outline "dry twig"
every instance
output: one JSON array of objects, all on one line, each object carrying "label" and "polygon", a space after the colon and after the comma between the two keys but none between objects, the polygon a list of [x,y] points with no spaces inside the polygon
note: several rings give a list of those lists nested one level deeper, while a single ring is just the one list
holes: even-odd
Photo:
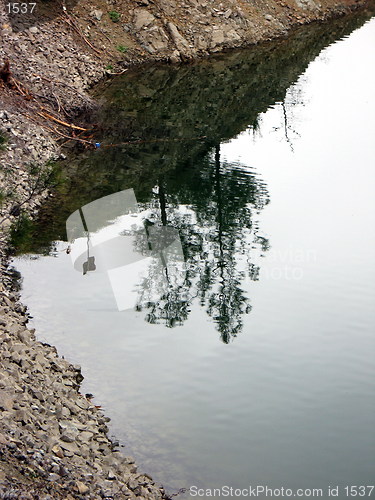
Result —
[{"label": "dry twig", "polygon": [[73,28],[73,29],[84,41],[97,55],[101,55],[103,53],[99,49],[95,48],[87,38],[82,32],[76,21],[73,18],[73,17],[64,10],[65,18],[64,20],[67,24]]},{"label": "dry twig", "polygon": [[57,123],[66,127],[68,127],[75,130],[87,131],[88,129],[73,125],[58,119],[48,113],[44,112],[37,112],[38,115],[48,119],[51,120],[55,121]]}]

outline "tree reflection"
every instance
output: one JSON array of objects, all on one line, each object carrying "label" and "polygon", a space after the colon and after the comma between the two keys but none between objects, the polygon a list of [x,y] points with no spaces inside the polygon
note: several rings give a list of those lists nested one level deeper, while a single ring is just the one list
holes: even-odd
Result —
[{"label": "tree reflection", "polygon": [[296,88],[289,90],[309,64],[324,47],[358,27],[373,14],[364,10],[360,15],[346,17],[324,25],[314,25],[295,32],[286,40],[281,40],[244,51],[233,52],[183,67],[153,65],[134,72],[130,71],[97,91],[103,103],[94,119],[99,124],[94,139],[102,143],[102,147],[70,158],[66,170],[66,179],[53,198],[49,198],[41,209],[35,222],[25,225],[19,233],[18,247],[26,251],[48,253],[52,241],[65,239],[65,220],[80,207],[104,196],[132,188],[139,203],[156,216],[145,219],[146,231],[151,232],[152,224],[179,229],[187,267],[184,283],[177,283],[170,273],[167,277],[169,289],[159,300],[146,291],[152,284],[160,290],[161,269],[151,269],[146,282],[140,284],[141,298],[138,308],[143,311],[149,323],[162,323],[170,327],[185,323],[194,301],[202,305],[213,320],[224,342],[228,342],[241,331],[244,314],[252,308],[244,290],[244,280],[258,280],[258,270],[253,253],[267,250],[269,242],[258,234],[255,218],[268,199],[265,187],[257,177],[240,165],[229,165],[221,160],[219,144],[249,129],[256,130],[260,115],[271,106],[282,103],[284,137],[291,147],[298,129],[293,110],[294,104],[301,101]]},{"label": "tree reflection", "polygon": [[[142,297],[137,307],[138,311],[146,311],[146,320],[150,323],[162,323],[169,327],[183,324],[188,317],[192,303],[196,301],[203,307],[214,322],[223,342],[227,343],[241,331],[243,323],[243,316],[251,310],[250,301],[243,289],[244,280],[258,280],[258,268],[251,260],[251,249],[258,247],[259,251],[268,249],[268,240],[259,237],[253,222],[254,212],[259,212],[268,201],[267,192],[264,185],[252,174],[239,167],[235,168],[220,160],[220,146],[216,145],[213,156],[207,158],[199,170],[194,171],[194,175],[190,175],[188,184],[177,184],[169,178],[159,178],[154,208],[158,208],[158,223],[162,225],[171,225],[179,230],[186,262],[186,275],[182,284],[169,283],[169,291],[157,300],[144,301]],[[157,287],[160,277],[154,268],[149,270],[146,287],[142,286],[142,290]]]}]

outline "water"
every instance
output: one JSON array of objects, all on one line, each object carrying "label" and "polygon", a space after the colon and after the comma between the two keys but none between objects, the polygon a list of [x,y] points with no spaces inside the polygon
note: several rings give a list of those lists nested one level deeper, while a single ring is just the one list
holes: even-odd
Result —
[{"label": "water", "polygon": [[[345,485],[373,485],[375,458],[375,318],[373,305],[375,293],[374,155],[375,21],[357,17],[297,32],[291,40],[228,55],[187,67],[151,67],[124,76],[101,90],[104,107],[100,116],[102,149],[81,155],[70,167],[70,178],[53,201],[42,208],[38,225],[20,239],[20,248],[34,252],[32,256],[19,256],[14,263],[23,275],[23,300],[29,305],[40,338],[57,346],[61,354],[82,365],[85,378],[82,391],[93,393],[112,420],[111,432],[126,445],[124,451],[135,456],[138,463],[171,491],[195,485],[200,488],[267,486],[274,488],[322,488],[322,498],[329,498],[329,487],[339,486],[339,498],[346,498]],[[73,269],[63,241],[65,219],[81,206],[100,197],[133,187],[143,214],[178,228],[185,254],[189,278],[180,291],[150,303],[140,303],[138,310],[118,311],[106,274],[89,273],[84,277]],[[132,140],[142,143],[106,147]]]}]

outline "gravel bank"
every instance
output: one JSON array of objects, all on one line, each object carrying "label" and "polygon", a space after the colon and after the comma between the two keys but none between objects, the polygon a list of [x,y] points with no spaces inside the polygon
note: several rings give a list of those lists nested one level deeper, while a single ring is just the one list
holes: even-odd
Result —
[{"label": "gravel bank", "polygon": [[[54,347],[37,341],[33,330],[27,329],[27,309],[20,303],[17,289],[17,275],[2,262],[2,286],[0,294],[0,338],[1,344],[0,401],[0,498],[41,498],[46,499],[65,498],[165,498],[162,488],[155,485],[149,476],[138,473],[133,459],[125,457],[118,451],[108,437],[107,417],[86,397],[78,392],[82,377],[80,368],[59,357]],[[28,491],[21,496],[17,496],[19,491]]]}]

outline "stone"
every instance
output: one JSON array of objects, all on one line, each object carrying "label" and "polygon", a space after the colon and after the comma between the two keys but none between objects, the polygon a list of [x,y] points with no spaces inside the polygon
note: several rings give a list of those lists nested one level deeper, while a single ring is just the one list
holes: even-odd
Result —
[{"label": "stone", "polygon": [[89,490],[88,486],[84,484],[84,483],[80,481],[76,481],[76,487],[77,491],[81,494],[86,494]]},{"label": "stone", "polygon": [[57,474],[55,473],[51,473],[49,474],[47,479],[52,482],[55,482],[59,480],[60,478],[61,477]]},{"label": "stone", "polygon": [[172,39],[176,46],[179,52],[182,53],[190,52],[190,48],[188,43],[186,39],[180,34],[176,26],[176,25],[171,22],[168,22],[167,27],[172,38]]},{"label": "stone", "polygon": [[91,11],[90,15],[95,19],[99,21],[101,20],[103,15],[103,11],[98,9]]},{"label": "stone", "polygon": [[14,397],[6,391],[0,390],[0,409],[3,410],[7,411],[12,410],[14,403]]},{"label": "stone", "polygon": [[0,433],[0,444],[5,445],[7,445],[9,441],[9,440],[4,434]]},{"label": "stone", "polygon": [[79,433],[78,438],[81,442],[85,443],[89,443],[93,437],[95,435],[91,432],[87,431],[83,431]]},{"label": "stone", "polygon": [[60,421],[59,424],[61,434],[60,439],[65,442],[68,443],[73,443],[76,439],[79,433],[79,431],[77,427],[70,422],[68,421]]},{"label": "stone", "polygon": [[81,409],[85,410],[89,408],[90,404],[85,397],[81,397],[76,401],[76,405]]},{"label": "stone", "polygon": [[203,51],[207,50],[208,46],[208,41],[201,35],[199,35],[195,37],[194,43],[197,50],[203,50]]},{"label": "stone", "polygon": [[[79,453],[79,449],[76,443],[74,442],[69,443],[67,442],[61,441],[60,444],[61,448],[65,451],[64,452],[66,451],[72,454],[77,454]],[[65,452],[64,455],[66,455]]]},{"label": "stone", "polygon": [[108,470],[107,479],[110,480],[111,480],[111,481],[116,479],[116,475],[111,469],[109,472]]},{"label": "stone", "polygon": [[236,30],[232,29],[233,30],[229,30],[225,35],[226,41],[230,43],[237,43],[241,41],[241,37]]},{"label": "stone", "polygon": [[213,30],[210,44],[211,48],[214,48],[224,43],[224,31],[221,29],[215,29],[217,30]]},{"label": "stone", "polygon": [[33,34],[37,34],[39,31],[39,29],[35,26],[33,26],[29,28],[29,32]]},{"label": "stone", "polygon": [[170,56],[169,59],[170,62],[175,64],[176,63],[181,62],[181,59],[180,54],[178,50],[174,50]]},{"label": "stone", "polygon": [[296,4],[298,8],[305,9],[313,9],[318,7],[314,0],[296,0]]},{"label": "stone", "polygon": [[135,27],[137,31],[139,31],[143,28],[148,26],[154,22],[155,20],[155,16],[153,16],[150,12],[145,9],[135,9],[134,14],[134,18],[133,22]]}]

